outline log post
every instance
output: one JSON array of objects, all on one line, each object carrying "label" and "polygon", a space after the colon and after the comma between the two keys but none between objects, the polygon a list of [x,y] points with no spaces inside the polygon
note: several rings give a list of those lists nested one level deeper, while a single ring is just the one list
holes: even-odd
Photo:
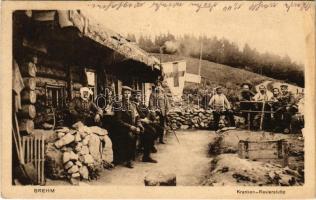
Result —
[{"label": "log post", "polygon": [[21,99],[22,103],[30,103],[32,104],[36,103],[36,92],[33,90],[23,90],[21,93]]},{"label": "log post", "polygon": [[22,105],[22,109],[19,112],[19,116],[22,118],[29,118],[34,119],[36,115],[36,110],[34,105],[30,104],[24,104],[26,105]]},{"label": "log post", "polygon": [[20,70],[23,77],[35,77],[36,75],[36,70],[37,72],[36,66],[33,62],[29,62],[27,63],[23,63],[21,66]]},{"label": "log post", "polygon": [[36,79],[32,77],[25,77],[27,78],[23,78],[24,84],[26,89],[33,90],[35,90],[36,86]]},{"label": "log post", "polygon": [[31,134],[33,132],[34,128],[34,124],[33,120],[29,119],[23,119],[21,120],[20,120],[19,124],[19,128],[21,132],[26,132],[27,134]]}]

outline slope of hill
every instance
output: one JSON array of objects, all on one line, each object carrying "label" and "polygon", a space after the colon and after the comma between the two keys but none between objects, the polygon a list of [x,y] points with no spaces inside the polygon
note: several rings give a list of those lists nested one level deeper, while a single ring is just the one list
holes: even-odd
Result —
[{"label": "slope of hill", "polygon": [[[239,87],[241,83],[245,82],[249,82],[254,85],[256,85],[268,80],[273,80],[273,79],[265,76],[244,70],[236,68],[231,67],[226,65],[218,64],[210,61],[202,60],[201,65],[201,76],[207,79],[210,85],[221,85],[226,87],[230,87],[231,89]],[[187,60],[187,73],[198,74],[199,59],[187,57],[177,55],[161,54],[163,55],[157,54],[152,54],[163,62],[175,61],[180,60]]]}]

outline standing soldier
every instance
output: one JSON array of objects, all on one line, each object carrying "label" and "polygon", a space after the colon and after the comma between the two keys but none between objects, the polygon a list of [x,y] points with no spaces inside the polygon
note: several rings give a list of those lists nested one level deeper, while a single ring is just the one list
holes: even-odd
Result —
[{"label": "standing soldier", "polygon": [[153,91],[152,92],[149,99],[149,109],[156,112],[156,113],[159,117],[159,125],[164,128],[160,131],[159,136],[159,143],[161,144],[165,144],[164,139],[163,141],[164,131],[166,120],[167,114],[169,109],[169,105],[167,97],[164,93],[164,91],[162,87],[158,85],[157,85]]},{"label": "standing soldier", "polygon": [[80,97],[75,97],[70,103],[69,107],[69,111],[71,116],[72,122],[73,123],[80,121],[86,125],[88,126],[95,125],[95,123],[99,123],[101,119],[103,113],[102,109],[101,109],[94,104],[90,98],[90,96],[94,93],[87,87],[83,87],[81,88],[80,89]]},{"label": "standing soldier", "polygon": [[[247,101],[251,101],[253,98],[255,94],[251,91],[252,85],[249,83],[243,83],[241,86],[241,90],[239,96],[239,101],[243,102]],[[251,122],[252,122],[254,117],[253,113],[249,113],[249,120],[248,118],[248,113],[242,113],[242,116],[245,120],[245,124],[247,124],[249,123],[248,120]],[[245,110],[252,110],[252,105],[248,103],[245,103],[241,104],[240,102],[239,107],[240,109]],[[250,124],[250,130],[252,127],[252,123],[251,123]]]},{"label": "standing soldier", "polygon": [[112,138],[113,138],[112,142],[117,152],[116,155],[119,155],[119,159],[120,163],[113,163],[116,164],[120,164],[123,162],[124,165],[129,168],[133,168],[132,160],[134,160],[136,151],[136,143],[137,137],[143,129],[142,124],[141,126],[139,115],[136,108],[135,104],[130,102],[131,93],[132,89],[127,86],[122,86],[122,101],[119,105],[115,105],[114,110],[114,115],[116,123],[115,132]]},{"label": "standing soldier", "polygon": [[284,133],[289,133],[290,129],[291,120],[293,115],[298,111],[297,105],[295,103],[295,99],[293,94],[289,91],[288,90],[288,85],[284,84],[283,84],[279,87],[281,88],[281,92],[279,100],[281,105],[281,107],[280,111],[282,114],[283,118],[282,123],[282,127],[284,131]]},{"label": "standing soldier", "polygon": [[209,104],[212,109],[213,109],[213,113],[215,126],[215,130],[218,130],[218,125],[220,118],[221,115],[223,115],[227,116],[230,122],[230,126],[235,126],[235,123],[233,114],[230,103],[222,91],[222,87],[217,87],[216,89],[216,93],[210,100]]}]

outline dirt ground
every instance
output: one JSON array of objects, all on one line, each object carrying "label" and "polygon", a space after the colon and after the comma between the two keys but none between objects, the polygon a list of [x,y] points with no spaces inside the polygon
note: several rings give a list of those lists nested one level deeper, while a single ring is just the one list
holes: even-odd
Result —
[{"label": "dirt ground", "polygon": [[[302,135],[294,134],[277,134],[266,132],[253,132],[245,130],[230,130],[218,135],[210,144],[210,153],[213,157],[208,178],[207,177],[202,185],[219,186],[233,186],[237,185],[248,186],[252,185],[257,186],[265,185],[284,186],[300,185],[304,184],[304,140]],[[288,156],[288,166],[281,166],[282,159],[272,160],[274,159],[258,160],[242,159],[238,157],[238,144],[239,140],[254,141],[269,141],[282,140],[280,139],[287,141],[289,147]]]},{"label": "dirt ground", "polygon": [[[180,143],[178,143],[175,136],[171,133],[168,134],[166,138],[166,144],[156,145],[158,150],[157,154],[152,154],[152,157],[159,162],[155,164],[149,163],[144,163],[140,161],[141,157],[138,158],[133,169],[131,169],[121,166],[117,166],[113,169],[109,170],[103,170],[100,174],[99,179],[83,183],[80,184],[99,185],[134,185],[144,186],[144,177],[151,172],[157,170],[168,173],[174,173],[176,176],[177,185],[184,186],[196,186],[201,185],[201,183],[209,172],[209,170],[212,158],[208,156],[208,145],[214,139],[216,135],[214,131],[177,131],[177,135],[179,139]],[[67,181],[56,181],[48,180],[47,185],[60,185],[69,184]]]}]

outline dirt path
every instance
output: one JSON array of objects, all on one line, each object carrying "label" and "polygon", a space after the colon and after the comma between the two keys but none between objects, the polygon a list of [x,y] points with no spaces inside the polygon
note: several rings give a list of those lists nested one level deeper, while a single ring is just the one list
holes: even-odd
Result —
[{"label": "dirt path", "polygon": [[125,167],[119,166],[111,170],[106,170],[101,173],[100,180],[90,182],[91,185],[144,185],[144,177],[152,170],[159,170],[170,173],[175,173],[177,177],[177,185],[188,186],[198,186],[201,180],[207,172],[211,158],[207,157],[207,148],[209,144],[215,136],[214,132],[206,131],[177,131],[177,135],[180,141],[180,145],[177,141],[175,137],[171,132],[166,139],[167,144],[161,145],[157,145],[158,153],[152,155],[153,158],[158,160],[157,164],[139,162],[139,160],[135,162],[135,166],[132,170]]}]

